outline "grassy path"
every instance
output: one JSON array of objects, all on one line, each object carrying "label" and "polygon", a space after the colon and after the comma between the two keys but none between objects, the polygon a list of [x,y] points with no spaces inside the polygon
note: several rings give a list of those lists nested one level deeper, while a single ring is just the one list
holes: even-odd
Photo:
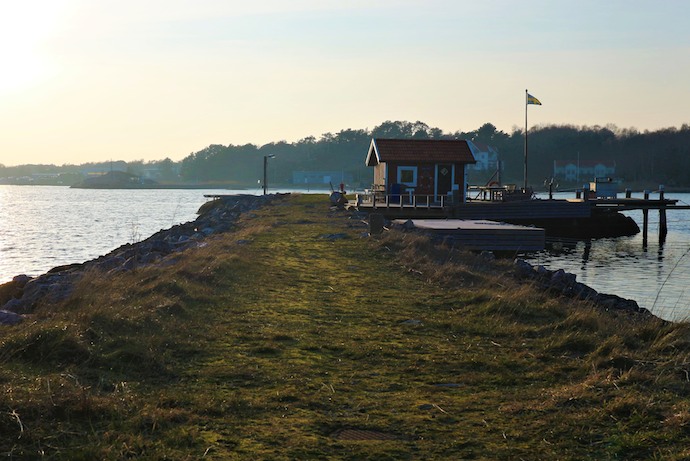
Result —
[{"label": "grassy path", "polygon": [[[397,268],[388,254],[373,249],[360,235],[364,229],[348,227],[348,215],[339,211],[327,218],[322,206],[306,207],[304,214],[295,215],[273,207],[267,212],[276,223],[268,232],[256,236],[250,245],[252,258],[230,288],[218,336],[226,339],[213,344],[214,355],[202,372],[224,377],[218,391],[224,402],[232,402],[234,424],[228,425],[223,417],[219,422],[220,432],[213,435],[231,445],[227,454],[273,458],[304,459],[330,454],[355,459],[407,458],[419,449],[416,423],[410,427],[409,412],[415,413],[415,419],[428,419],[431,411],[416,409],[426,402],[424,395],[432,377],[422,373],[424,332],[417,322],[422,322],[419,296],[423,283]],[[441,290],[430,287],[424,294],[432,299]],[[352,437],[369,437],[379,440],[359,441],[340,440]]]}]

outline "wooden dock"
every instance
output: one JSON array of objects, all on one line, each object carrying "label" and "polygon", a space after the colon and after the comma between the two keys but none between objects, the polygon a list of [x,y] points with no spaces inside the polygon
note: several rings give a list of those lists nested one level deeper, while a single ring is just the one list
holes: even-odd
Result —
[{"label": "wooden dock", "polygon": [[659,190],[659,199],[649,199],[650,191],[644,191],[644,195],[642,199],[636,198],[632,198],[630,192],[626,191],[625,198],[620,198],[600,199],[593,201],[588,201],[597,209],[614,211],[618,212],[622,211],[641,210],[643,215],[643,245],[647,246],[648,236],[649,218],[648,214],[650,210],[659,210],[659,240],[661,244],[665,241],[667,233],[667,210],[690,210],[690,205],[685,204],[681,205],[678,204],[679,200],[664,198],[664,190]]},{"label": "wooden dock", "polygon": [[442,219],[415,219],[413,220],[394,220],[393,224],[410,228],[414,228],[432,234],[435,238],[446,240],[450,239],[455,246],[470,250],[477,250],[521,252],[530,252],[543,250],[545,246],[545,230],[541,228],[516,225],[486,220]]},{"label": "wooden dock", "polygon": [[470,199],[463,201],[457,196],[438,197],[430,196],[401,195],[393,196],[377,193],[357,194],[355,201],[351,201],[349,205],[361,211],[379,213],[388,219],[416,219],[433,218],[482,219],[507,222],[519,225],[533,225],[544,228],[551,235],[581,238],[615,237],[623,235],[633,235],[640,231],[634,221],[619,212],[641,210],[643,215],[643,243],[647,241],[649,219],[648,215],[650,210],[659,212],[659,237],[662,242],[667,234],[667,222],[666,215],[668,210],[689,210],[690,206],[673,199],[665,199],[662,185],[656,198],[650,198],[650,191],[644,191],[644,198],[633,198],[629,190],[625,191],[625,197],[596,197],[578,190],[576,198],[568,199],[493,200]]}]

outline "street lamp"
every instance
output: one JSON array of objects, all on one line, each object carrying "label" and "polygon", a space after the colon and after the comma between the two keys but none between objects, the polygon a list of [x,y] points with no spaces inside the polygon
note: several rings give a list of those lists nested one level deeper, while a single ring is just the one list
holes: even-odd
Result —
[{"label": "street lamp", "polygon": [[263,195],[267,195],[267,164],[268,158],[275,158],[275,154],[271,154],[263,157]]}]

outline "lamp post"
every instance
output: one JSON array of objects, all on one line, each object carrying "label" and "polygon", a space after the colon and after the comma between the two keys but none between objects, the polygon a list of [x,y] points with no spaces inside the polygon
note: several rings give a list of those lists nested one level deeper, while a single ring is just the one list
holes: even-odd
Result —
[{"label": "lamp post", "polygon": [[267,195],[267,167],[268,159],[271,158],[275,158],[275,154],[270,154],[272,155],[267,155],[263,157],[263,195]]}]

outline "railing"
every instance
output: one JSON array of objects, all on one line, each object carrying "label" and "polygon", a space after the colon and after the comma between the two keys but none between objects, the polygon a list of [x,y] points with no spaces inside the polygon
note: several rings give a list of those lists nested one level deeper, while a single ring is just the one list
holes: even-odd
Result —
[{"label": "railing", "polygon": [[493,184],[495,185],[479,186],[468,186],[467,191],[467,201],[480,201],[501,202],[531,198],[532,194],[532,190],[530,189],[525,190],[516,188],[515,184],[501,185]]},{"label": "railing", "polygon": [[369,206],[375,208],[379,207],[392,208],[444,208],[454,203],[452,196],[442,195],[416,195],[411,193],[395,194],[387,194],[380,192],[367,192],[356,194],[356,201],[357,205]]}]

